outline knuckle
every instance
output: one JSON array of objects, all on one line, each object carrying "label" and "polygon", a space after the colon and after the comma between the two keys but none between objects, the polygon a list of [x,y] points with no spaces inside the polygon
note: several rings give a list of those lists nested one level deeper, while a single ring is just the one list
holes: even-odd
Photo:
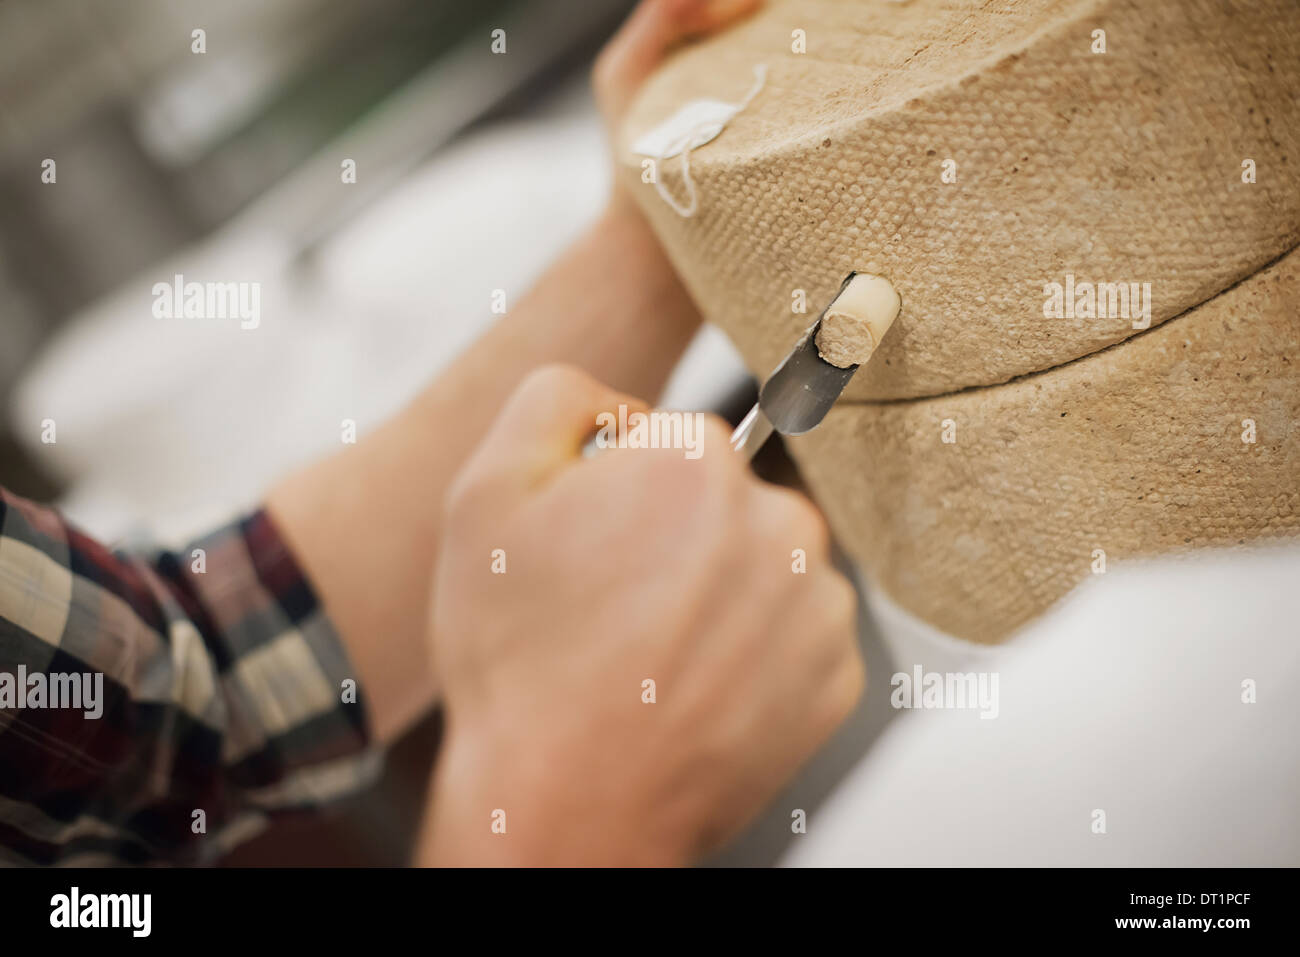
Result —
[{"label": "knuckle", "polygon": [[650,493],[674,496],[704,487],[704,476],[701,469],[691,468],[691,464],[673,450],[665,449],[644,449],[623,457],[628,467],[634,469],[648,487]]},{"label": "knuckle", "polygon": [[525,427],[531,432],[538,430],[568,428],[575,416],[590,414],[592,431],[596,425],[595,415],[597,411],[613,411],[621,397],[581,370],[565,365],[548,365],[534,369],[524,377],[506,402],[497,419],[498,424],[504,422],[507,432]]},{"label": "knuckle", "polygon": [[862,699],[866,686],[866,670],[865,663],[855,647],[854,653],[846,657],[836,672],[828,697],[830,708],[830,719],[834,726],[838,726],[854,711]]},{"label": "knuckle", "polygon": [[730,430],[723,420],[713,415],[707,415],[703,418],[699,437],[699,455],[697,459],[683,462],[687,471],[694,474],[704,486],[739,484],[749,473],[742,456],[735,455],[730,446]]},{"label": "knuckle", "polygon": [[556,364],[539,367],[529,372],[522,380],[515,393],[516,400],[523,402],[534,401],[540,397],[557,395],[580,390],[590,389],[594,381],[584,373],[574,367]]},{"label": "knuckle", "polygon": [[492,504],[489,484],[480,477],[463,471],[453,482],[444,495],[443,504],[443,518],[445,526],[449,529],[461,529]]},{"label": "knuckle", "polygon": [[804,529],[811,539],[819,554],[829,555],[831,536],[827,521],[821,510],[809,499],[802,495],[797,495],[796,499],[800,512],[798,519],[800,528]]},{"label": "knuckle", "polygon": [[822,660],[818,667],[819,677],[816,698],[817,706],[810,716],[814,728],[827,735],[844,722],[860,704],[866,689],[866,666],[855,635],[851,636],[842,629],[833,629],[824,633],[824,640],[831,646],[821,648]]},{"label": "knuckle", "polygon": [[824,588],[824,595],[819,602],[829,622],[844,629],[848,635],[856,635],[857,592],[847,579],[837,571],[831,571],[827,576],[827,582]]},{"label": "knuckle", "polygon": [[810,550],[824,555],[829,550],[830,534],[825,518],[819,508],[804,494],[785,487],[770,487],[774,527],[778,535],[808,542]]},{"label": "knuckle", "polygon": [[618,483],[629,497],[659,504],[667,515],[674,515],[690,510],[706,498],[713,483],[708,471],[685,459],[676,450],[658,449],[642,449],[618,454],[611,466],[620,472]]},{"label": "knuckle", "polygon": [[745,470],[742,458],[732,453],[730,438],[732,430],[725,420],[716,415],[706,414],[702,418],[701,443],[704,459],[718,467],[737,474],[743,474]]}]

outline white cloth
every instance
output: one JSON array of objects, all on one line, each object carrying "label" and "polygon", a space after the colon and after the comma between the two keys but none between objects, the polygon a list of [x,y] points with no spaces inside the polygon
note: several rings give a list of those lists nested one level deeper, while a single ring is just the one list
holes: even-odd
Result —
[{"label": "white cloth", "polygon": [[[1100,865],[1149,866],[1300,865],[1300,549],[1270,548],[1117,568],[1091,581],[997,654],[963,666],[998,674],[998,718],[982,719],[977,710],[909,710],[899,716],[795,839],[783,862],[793,866],[854,865]],[[1246,681],[1254,681],[1256,703],[1243,702]],[[1105,833],[1095,832],[1098,810],[1105,813]]]}]

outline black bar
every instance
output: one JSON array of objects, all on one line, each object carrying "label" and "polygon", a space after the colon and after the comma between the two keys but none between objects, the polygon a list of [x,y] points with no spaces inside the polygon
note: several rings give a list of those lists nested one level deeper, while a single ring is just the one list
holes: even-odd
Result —
[{"label": "black bar", "polygon": [[[1098,870],[1063,869],[873,870],[502,871],[238,869],[0,870],[0,929],[7,953],[22,943],[126,946],[185,944],[209,949],[282,945],[328,948],[335,953],[350,942],[410,947],[413,953],[498,943],[512,936],[534,944],[591,945],[604,952],[640,941],[670,949],[712,936],[729,947],[752,939],[767,952],[788,937],[801,950],[869,951],[883,941],[924,948],[947,941],[988,946],[1105,938],[1163,943],[1206,939],[1230,946],[1244,935],[1294,932],[1298,873],[1296,869]],[[58,894],[70,900],[76,886],[83,914],[89,916],[87,896],[149,894],[149,935],[137,937],[124,910],[116,928],[51,927]],[[1246,921],[1246,926],[1188,927],[1186,921]],[[1119,926],[1133,920],[1155,922],[1147,926]]]}]

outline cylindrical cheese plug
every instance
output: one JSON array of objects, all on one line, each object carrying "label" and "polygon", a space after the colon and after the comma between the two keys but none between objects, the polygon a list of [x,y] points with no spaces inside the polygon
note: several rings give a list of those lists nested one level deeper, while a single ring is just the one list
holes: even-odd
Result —
[{"label": "cylindrical cheese plug", "polygon": [[901,298],[889,280],[880,276],[859,273],[855,275],[826,311],[816,337],[816,345],[821,358],[833,365],[842,368],[866,363],[897,316],[901,307]]}]

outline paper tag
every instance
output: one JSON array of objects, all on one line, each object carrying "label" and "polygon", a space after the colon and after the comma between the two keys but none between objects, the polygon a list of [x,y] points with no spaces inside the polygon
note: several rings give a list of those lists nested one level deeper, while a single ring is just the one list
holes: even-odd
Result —
[{"label": "paper tag", "polygon": [[694,150],[716,138],[743,106],[712,99],[698,99],[685,104],[667,120],[640,136],[632,146],[633,153],[664,159],[680,154],[684,150]]}]

